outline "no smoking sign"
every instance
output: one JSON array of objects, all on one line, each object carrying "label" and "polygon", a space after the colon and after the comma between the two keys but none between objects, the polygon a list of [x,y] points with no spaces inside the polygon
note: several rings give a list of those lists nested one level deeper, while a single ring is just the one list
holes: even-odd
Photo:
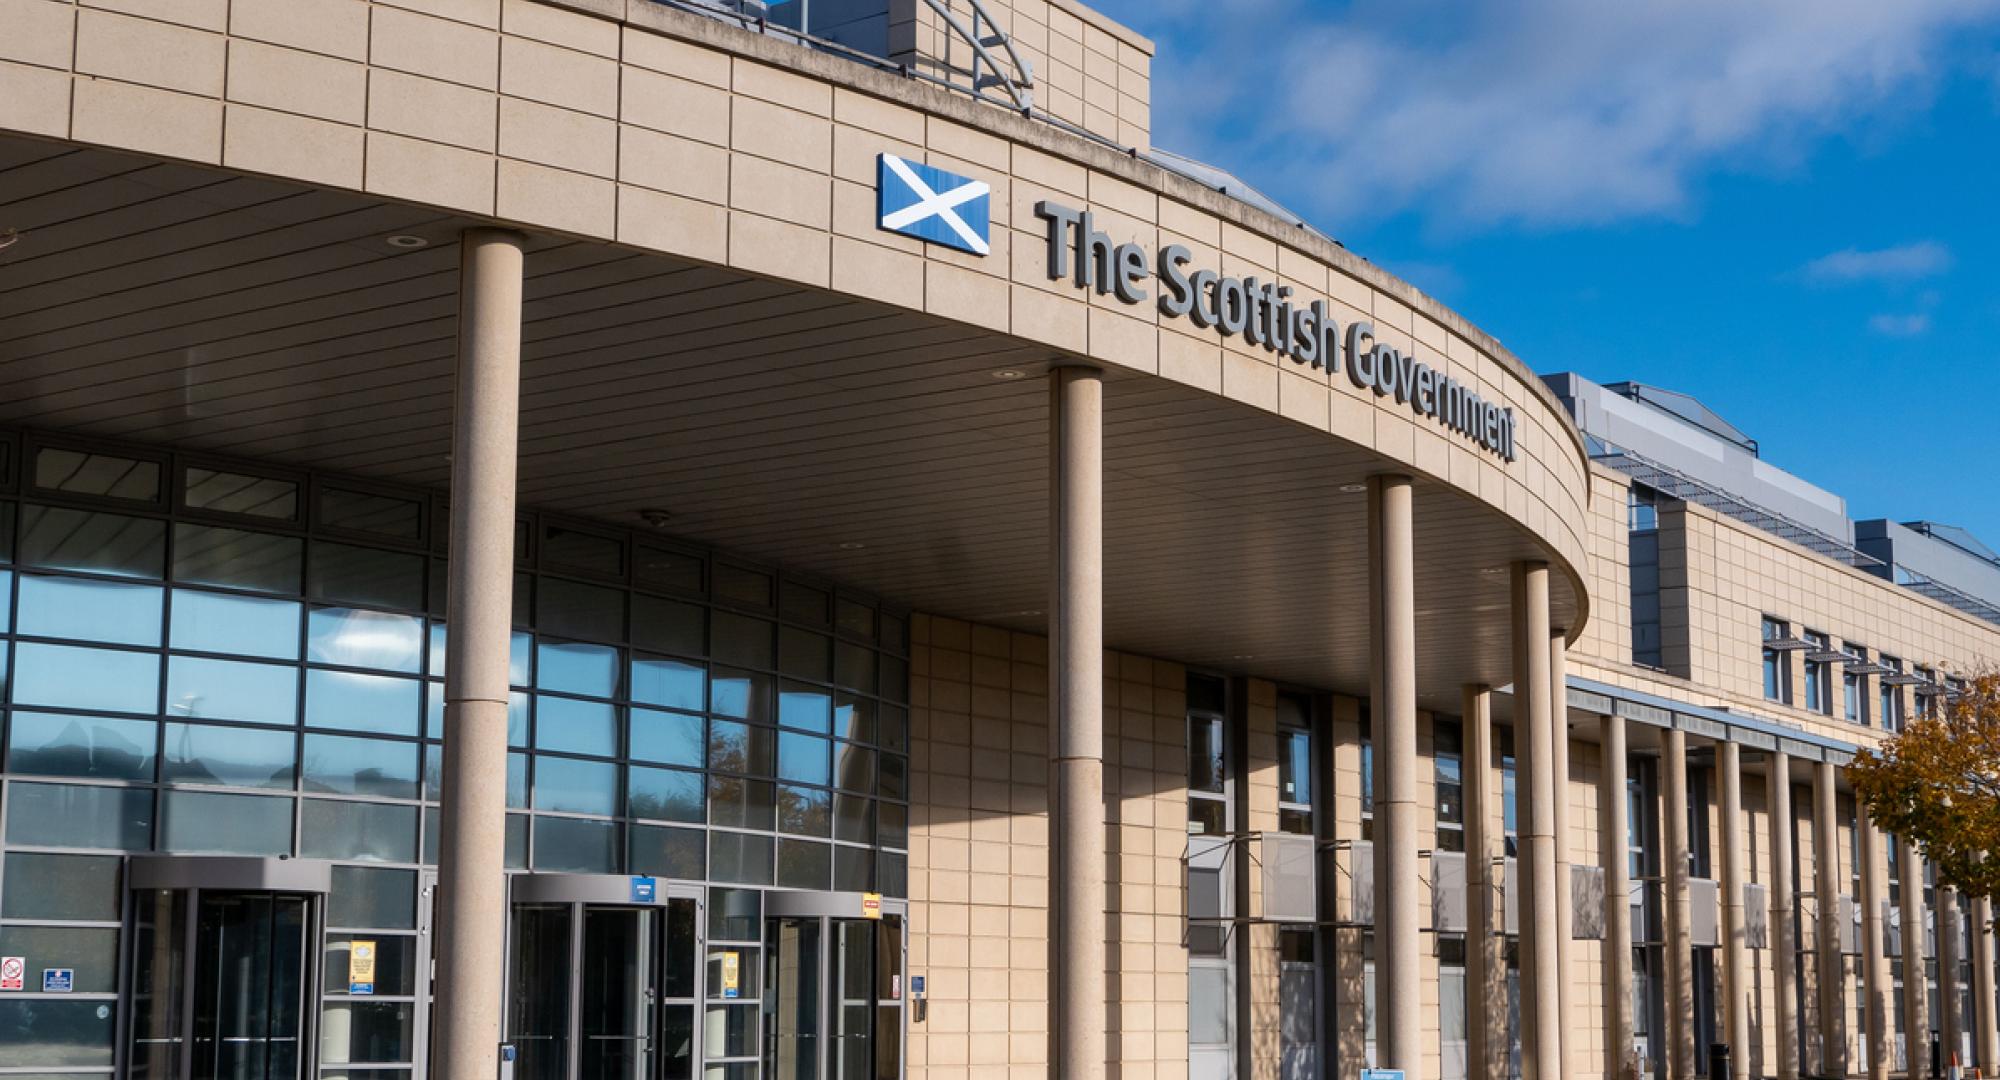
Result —
[{"label": "no smoking sign", "polygon": [[0,957],[0,991],[19,991],[24,990],[25,958],[16,956]]}]

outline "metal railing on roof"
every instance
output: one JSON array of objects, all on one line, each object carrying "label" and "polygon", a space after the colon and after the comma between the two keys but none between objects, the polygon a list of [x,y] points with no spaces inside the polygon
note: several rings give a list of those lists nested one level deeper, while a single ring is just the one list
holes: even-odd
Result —
[{"label": "metal railing on roof", "polygon": [[1850,543],[1715,485],[1593,436],[1594,460],[1632,476],[1635,480],[1676,499],[1701,505],[1818,553],[1857,568],[1872,569],[1884,566],[1884,562],[1859,550]]},{"label": "metal railing on roof", "polygon": [[1920,594],[1991,623],[2000,624],[2000,606],[1954,587],[1924,576],[1913,573],[1900,565],[1897,569],[1897,583]]}]

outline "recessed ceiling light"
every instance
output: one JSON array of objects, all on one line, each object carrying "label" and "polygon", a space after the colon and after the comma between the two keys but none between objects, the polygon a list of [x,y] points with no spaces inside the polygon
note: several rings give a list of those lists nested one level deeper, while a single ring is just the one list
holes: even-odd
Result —
[{"label": "recessed ceiling light", "polygon": [[428,246],[429,241],[421,237],[407,234],[399,234],[387,237],[385,242],[392,247],[402,249],[415,249]]},{"label": "recessed ceiling light", "polygon": [[840,550],[853,551],[865,549],[866,544],[862,542],[842,542],[837,545]]},{"label": "recessed ceiling light", "polygon": [[21,238],[21,234],[15,229],[0,230],[0,250],[5,250],[15,245]]},{"label": "recessed ceiling light", "polygon": [[1364,493],[1367,489],[1366,483],[1348,483],[1340,485],[1338,489],[1341,493],[1351,494]]},{"label": "recessed ceiling light", "polygon": [[1490,567],[1482,568],[1481,573],[1487,575],[1503,575],[1508,573],[1509,568],[1505,566],[1496,566]]},{"label": "recessed ceiling light", "polygon": [[991,373],[993,378],[1003,380],[1017,380],[1025,378],[1025,372],[1015,369],[1001,369]]},{"label": "recessed ceiling light", "polygon": [[652,508],[638,510],[637,515],[646,525],[657,529],[666,527],[671,519],[671,513],[663,509]]},{"label": "recessed ceiling light", "polygon": [[1233,661],[1246,661],[1255,659],[1254,654],[1238,654],[1231,657]]}]

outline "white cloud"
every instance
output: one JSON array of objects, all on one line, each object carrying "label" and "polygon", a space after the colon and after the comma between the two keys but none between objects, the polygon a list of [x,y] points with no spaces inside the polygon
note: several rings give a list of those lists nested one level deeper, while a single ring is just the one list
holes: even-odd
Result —
[{"label": "white cloud", "polygon": [[1683,212],[1694,177],[1714,167],[1762,167],[1791,159],[1810,138],[1845,126],[1903,95],[1924,92],[1940,72],[1957,31],[2000,17],[2000,0],[1413,0],[1359,0],[1337,8],[1318,0],[1238,0],[1200,5],[1165,3],[1153,13],[1168,47],[1159,60],[1153,92],[1156,140],[1255,174],[1259,181],[1302,195],[1313,215],[1336,228],[1343,217],[1386,217],[1420,203],[1474,223],[1578,224]]},{"label": "white cloud", "polygon": [[1850,248],[1828,254],[1804,264],[1800,272],[1809,280],[1823,282],[1849,282],[1867,280],[1908,280],[1934,276],[1950,269],[1954,258],[1948,248],[1934,241],[1922,241],[1883,249],[1861,250]]},{"label": "white cloud", "polygon": [[1920,336],[1928,332],[1931,325],[1931,316],[1925,312],[1905,315],[1887,314],[1878,314],[1871,317],[1868,324],[1871,331],[1884,336],[1904,338]]}]

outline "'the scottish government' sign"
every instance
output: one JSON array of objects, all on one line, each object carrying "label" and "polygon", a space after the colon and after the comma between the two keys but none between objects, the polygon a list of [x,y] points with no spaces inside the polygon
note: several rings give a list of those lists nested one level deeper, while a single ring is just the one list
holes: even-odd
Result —
[{"label": "'the scottish government' sign", "polygon": [[878,183],[879,226],[883,229],[982,256],[989,254],[990,184],[885,153],[879,156]]}]

